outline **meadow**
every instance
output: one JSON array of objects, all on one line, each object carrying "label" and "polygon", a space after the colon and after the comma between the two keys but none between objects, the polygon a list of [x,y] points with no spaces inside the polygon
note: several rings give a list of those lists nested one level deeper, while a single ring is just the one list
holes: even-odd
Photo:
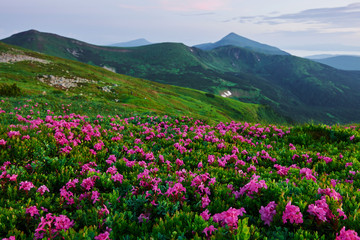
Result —
[{"label": "meadow", "polygon": [[87,103],[83,103],[79,100],[66,104],[56,102],[38,101],[34,98],[2,98],[0,108],[0,236],[4,239],[216,239],[359,239],[360,195],[360,129],[358,125],[335,125],[331,126],[319,124],[285,125],[250,123],[243,121],[219,122],[178,115],[151,115],[111,111],[107,114],[100,114]]}]

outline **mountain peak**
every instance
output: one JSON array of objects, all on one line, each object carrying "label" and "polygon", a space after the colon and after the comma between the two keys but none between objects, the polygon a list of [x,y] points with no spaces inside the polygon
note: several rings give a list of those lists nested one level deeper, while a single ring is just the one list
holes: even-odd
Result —
[{"label": "mountain peak", "polygon": [[226,46],[233,46],[237,47],[246,48],[256,52],[259,52],[264,54],[275,55],[289,55],[289,54],[275,47],[260,43],[241,36],[233,32],[231,32],[220,40],[214,43],[201,44],[199,45],[193,46],[204,50],[211,50],[215,48]]}]

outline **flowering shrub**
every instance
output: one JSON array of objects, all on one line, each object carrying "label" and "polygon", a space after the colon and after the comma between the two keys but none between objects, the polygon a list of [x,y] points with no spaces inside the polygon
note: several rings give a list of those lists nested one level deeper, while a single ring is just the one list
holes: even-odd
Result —
[{"label": "flowering shrub", "polygon": [[23,103],[16,102],[16,107],[4,100],[0,105],[0,236],[4,239],[83,239],[85,235],[89,239],[293,239],[358,239],[360,214],[358,210],[360,195],[359,126],[347,126],[305,125],[290,127],[255,124],[244,122],[212,123],[188,117],[152,116],[145,115],[85,116],[71,112],[72,106],[49,105],[30,101]]}]

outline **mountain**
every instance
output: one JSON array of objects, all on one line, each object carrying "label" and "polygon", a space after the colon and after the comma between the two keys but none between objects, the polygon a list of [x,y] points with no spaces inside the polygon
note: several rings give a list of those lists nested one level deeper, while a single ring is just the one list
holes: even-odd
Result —
[{"label": "mountain", "polygon": [[199,48],[203,50],[211,50],[215,48],[226,46],[234,46],[244,48],[255,51],[261,53],[275,55],[289,55],[289,54],[275,47],[274,47],[254,41],[244,37],[238,35],[234,33],[231,33],[226,36],[220,40],[214,43],[208,43],[196,45],[193,47]]},{"label": "mountain", "polygon": [[325,64],[332,67],[343,70],[345,70],[360,71],[360,56],[355,56],[341,55],[337,55],[339,56],[334,56],[322,58],[312,59],[313,60],[320,63]]},{"label": "mountain", "polygon": [[90,108],[99,114],[114,115],[130,113],[153,113],[163,115],[186,115],[209,121],[226,121],[237,120],[254,122],[258,121],[267,122],[286,122],[285,118],[275,113],[268,107],[257,104],[244,103],[236,100],[222,97],[196,90],[175,86],[167,85],[114,73],[103,68],[89,65],[78,62],[46,55],[5,44],[0,42],[0,95],[10,97],[16,94],[17,98],[8,100],[18,102],[21,98],[26,100],[31,99],[44,102],[48,105],[63,103],[64,105],[71,104],[77,106],[79,113],[88,114]]},{"label": "mountain", "polygon": [[360,121],[360,73],[356,72],[339,70],[310,60],[288,55],[274,55],[264,54],[245,48],[228,45],[205,51],[194,47],[189,47],[180,43],[164,43],[132,48],[121,48],[97,46],[53,34],[29,31],[14,35],[2,41],[52,55],[112,69],[119,73],[150,80],[156,82],[180,86],[204,91],[216,95],[221,95],[244,102],[265,105],[270,107],[280,115],[287,117],[290,121],[303,122],[313,121],[327,123],[348,123]]},{"label": "mountain", "polygon": [[108,46],[117,47],[133,47],[144,46],[152,44],[152,43],[143,38],[139,38],[141,39],[138,39],[126,42],[116,43]]}]

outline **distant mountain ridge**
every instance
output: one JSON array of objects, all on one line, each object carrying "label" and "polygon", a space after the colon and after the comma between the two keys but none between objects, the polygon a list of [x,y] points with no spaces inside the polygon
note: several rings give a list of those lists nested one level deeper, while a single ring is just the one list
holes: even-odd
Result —
[{"label": "distant mountain ridge", "polygon": [[152,43],[143,38],[138,39],[132,40],[130,41],[117,43],[109,45],[109,46],[116,47],[135,47],[144,46],[152,44]]},{"label": "distant mountain ridge", "polygon": [[265,54],[246,48],[237,47],[232,45],[221,46],[210,50],[204,50],[179,43],[166,43],[154,44],[133,48],[122,48],[98,46],[48,33],[32,32],[16,34],[1,41],[52,55],[98,66],[110,68],[120,73],[157,82],[186,87],[201,90],[217,95],[223,95],[244,102],[267,105],[275,111],[293,121],[304,122],[311,120],[326,123],[339,123],[360,122],[360,72],[342,71],[310,60],[288,55],[279,55]]},{"label": "distant mountain ridge", "polygon": [[244,37],[238,35],[234,33],[231,33],[226,36],[220,40],[214,43],[207,43],[196,45],[193,47],[199,48],[203,50],[211,50],[218,47],[229,46],[234,46],[238,47],[245,48],[258,52],[266,54],[277,55],[288,55],[290,54],[284,51],[283,51],[278,48],[257,42]]},{"label": "distant mountain ridge", "polygon": [[312,59],[312,60],[338,69],[350,71],[360,71],[360,56],[340,55],[336,55],[338,56],[333,56],[321,58],[316,58],[308,57],[306,58]]}]

